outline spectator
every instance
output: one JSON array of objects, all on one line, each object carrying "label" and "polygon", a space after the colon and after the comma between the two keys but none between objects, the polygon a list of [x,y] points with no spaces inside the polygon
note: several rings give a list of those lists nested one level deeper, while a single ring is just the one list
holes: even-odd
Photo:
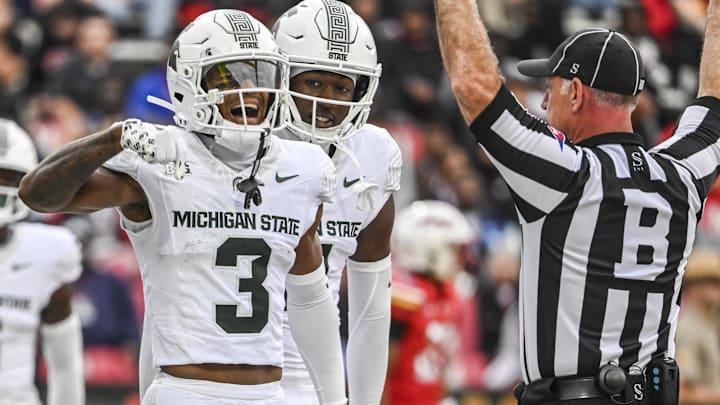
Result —
[{"label": "spectator", "polygon": [[16,121],[20,119],[22,111],[28,101],[28,88],[30,83],[29,78],[27,61],[25,57],[13,43],[9,41],[4,41],[0,38],[0,76],[0,117],[8,118]]},{"label": "spectator", "polygon": [[568,5],[563,14],[563,30],[567,35],[579,30],[591,27],[604,27],[610,29],[616,29],[619,25],[621,19],[619,10],[615,0],[570,0]]},{"label": "spectator", "polygon": [[61,68],[50,87],[53,92],[68,96],[84,110],[88,112],[90,120],[103,124],[110,124],[106,117],[110,115],[110,120],[118,120],[122,118],[119,114],[122,110],[125,83],[127,78],[118,65],[111,60],[110,47],[115,37],[114,27],[109,19],[101,15],[94,15],[85,18],[80,23],[77,30],[76,39],[77,50],[66,64]]},{"label": "spectator", "polygon": [[176,17],[181,0],[140,0],[144,8],[143,29],[144,36],[151,39],[159,39],[166,38],[172,34],[177,30],[176,21]]},{"label": "spectator", "polygon": [[520,343],[518,300],[517,290],[520,267],[520,239],[519,230],[512,228],[508,228],[504,235],[503,242],[490,253],[487,259],[487,273],[492,285],[489,291],[485,291],[483,303],[481,309],[485,311],[481,317],[484,321],[482,331],[492,331],[494,336],[485,335],[482,343],[487,343],[485,349],[490,360],[483,377],[483,387],[489,391],[499,393],[508,391],[522,379],[519,354],[516,350]]},{"label": "spectator", "polygon": [[695,249],[688,259],[685,275],[685,283],[683,291],[683,305],[680,313],[677,337],[677,350],[676,355],[681,368],[680,405],[707,405],[720,403],[720,255],[716,249]]},{"label": "spectator", "polygon": [[409,112],[411,116],[418,120],[436,117],[441,110],[436,103],[437,84],[440,80],[442,73],[442,64],[440,58],[440,52],[433,31],[432,19],[424,6],[419,2],[411,2],[403,11],[400,18],[402,26],[402,35],[391,45],[392,53],[381,55],[381,60],[385,65],[385,70],[381,84],[386,87],[387,91],[383,93],[385,97],[393,97],[398,104],[395,108],[401,108]]},{"label": "spectator", "polygon": [[68,97],[59,95],[52,96],[43,94],[35,97],[30,102],[26,111],[27,127],[30,134],[36,143],[41,157],[45,157],[67,143],[78,138],[88,131],[86,113]]},{"label": "spectator", "polygon": [[73,51],[74,39],[80,21],[88,15],[97,11],[83,3],[51,0],[33,2],[34,9],[42,28],[42,55],[40,59],[39,73],[41,78],[47,82],[70,58]]}]

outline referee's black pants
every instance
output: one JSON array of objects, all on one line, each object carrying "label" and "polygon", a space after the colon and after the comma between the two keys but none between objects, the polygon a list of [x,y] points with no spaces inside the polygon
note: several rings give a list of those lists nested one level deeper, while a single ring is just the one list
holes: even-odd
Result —
[{"label": "referee's black pants", "polygon": [[[563,400],[551,400],[540,402],[532,403],[535,405],[618,405],[620,402],[624,405],[633,405],[638,403],[634,401],[628,402],[620,401],[616,402],[609,398],[589,398],[585,399]],[[520,405],[524,405],[526,402],[519,402]]]},{"label": "referee's black pants", "polygon": [[633,394],[630,386],[626,385],[625,393],[616,395],[612,398],[609,396],[597,396],[589,398],[581,398],[563,397],[558,394],[555,383],[555,378],[546,379],[535,381],[524,387],[522,389],[516,388],[515,393],[519,405],[648,405],[647,401],[637,401]]}]

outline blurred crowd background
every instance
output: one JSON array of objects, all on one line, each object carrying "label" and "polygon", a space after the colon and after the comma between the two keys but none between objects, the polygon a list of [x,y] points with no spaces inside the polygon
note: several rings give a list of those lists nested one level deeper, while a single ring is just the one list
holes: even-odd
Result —
[{"label": "blurred crowd background", "polygon": [[[516,279],[519,268],[519,232],[510,193],[475,143],[460,115],[443,70],[435,29],[431,0],[347,0],[374,31],[383,73],[370,122],[386,127],[401,146],[405,162],[402,188],[395,197],[399,209],[418,199],[441,199],[461,209],[476,231],[476,240],[467,249],[466,271],[457,276],[456,285],[463,319],[458,321],[459,343],[453,352],[457,360],[445,362],[447,395],[464,404],[514,403],[510,391],[519,378]],[[148,93],[166,99],[165,66],[168,47],[181,28],[202,12],[215,8],[242,8],[269,26],[295,0],[0,0],[0,116],[16,120],[34,139],[43,158],[66,143],[130,116],[154,123],[172,123],[171,113],[146,103]],[[634,127],[651,147],[670,135],[681,109],[695,97],[707,0],[483,0],[478,2],[508,86],[530,111],[542,117],[543,83],[520,76],[515,66],[518,59],[547,56],[570,32],[590,26],[602,26],[623,32],[638,45],[645,63],[647,86],[633,115]],[[64,225],[74,231],[84,244],[85,271],[76,286],[75,307],[83,320],[88,404],[137,404],[137,351],[143,311],[141,286],[136,261],[113,209],[86,216],[60,215],[33,215],[32,220]],[[694,376],[694,384],[703,384],[703,367],[713,367],[706,359],[716,359],[716,375],[720,369],[720,331],[718,309],[720,293],[720,187],[716,187],[707,202],[697,241],[706,254],[697,260],[699,286],[709,290],[685,296],[702,298],[694,319],[715,337],[713,342],[679,334],[679,350],[689,358],[682,374]],[[42,386],[44,377],[41,366],[37,382]]]}]

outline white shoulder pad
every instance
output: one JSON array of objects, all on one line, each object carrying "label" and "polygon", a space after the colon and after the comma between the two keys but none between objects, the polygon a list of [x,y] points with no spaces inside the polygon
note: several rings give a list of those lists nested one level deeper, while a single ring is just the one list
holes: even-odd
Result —
[{"label": "white shoulder pad", "polygon": [[82,271],[82,257],[80,244],[73,233],[64,227],[42,224],[28,224],[31,238],[37,243],[41,244],[40,249],[51,258],[50,263],[51,268],[47,269],[48,274],[52,274],[52,278],[63,284],[73,282],[78,279]]},{"label": "white shoulder pad", "polygon": [[323,153],[324,159],[322,167],[322,188],[319,197],[322,202],[330,203],[334,201],[334,195],[336,191],[337,178],[336,169],[331,159]]},{"label": "white shoulder pad", "polygon": [[388,165],[388,169],[385,184],[385,191],[390,192],[399,190],[400,188],[401,173],[403,161],[400,149],[394,139],[390,138],[390,146],[392,151]]},{"label": "white shoulder pad", "polygon": [[397,143],[390,133],[386,129],[370,124],[366,124],[361,128],[357,134],[350,139],[350,142],[356,144],[350,147],[363,155],[362,168],[368,171],[368,177],[381,186],[385,193],[389,193],[400,189],[400,183],[402,163],[402,157],[400,149]]}]

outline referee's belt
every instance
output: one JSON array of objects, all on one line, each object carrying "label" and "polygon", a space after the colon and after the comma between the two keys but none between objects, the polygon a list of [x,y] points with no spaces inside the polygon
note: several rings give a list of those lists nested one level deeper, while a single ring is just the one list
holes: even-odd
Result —
[{"label": "referee's belt", "polygon": [[[563,401],[564,400],[571,400],[597,398],[609,398],[609,395],[600,391],[596,385],[594,377],[576,377],[571,379],[548,379],[535,381],[529,385],[522,383],[518,384],[514,390],[514,395],[519,402],[522,398],[526,400],[537,397],[543,397],[547,394],[546,400],[550,399]],[[536,402],[530,399],[530,403]],[[526,402],[522,400],[521,404]]]},{"label": "referee's belt", "polygon": [[623,397],[628,376],[626,372],[617,366],[609,364],[601,368],[595,376],[583,376],[548,378],[534,381],[528,385],[522,383],[515,387],[514,394],[521,405],[539,403],[549,400],[563,401],[584,399],[601,398],[613,399],[618,396]]}]

